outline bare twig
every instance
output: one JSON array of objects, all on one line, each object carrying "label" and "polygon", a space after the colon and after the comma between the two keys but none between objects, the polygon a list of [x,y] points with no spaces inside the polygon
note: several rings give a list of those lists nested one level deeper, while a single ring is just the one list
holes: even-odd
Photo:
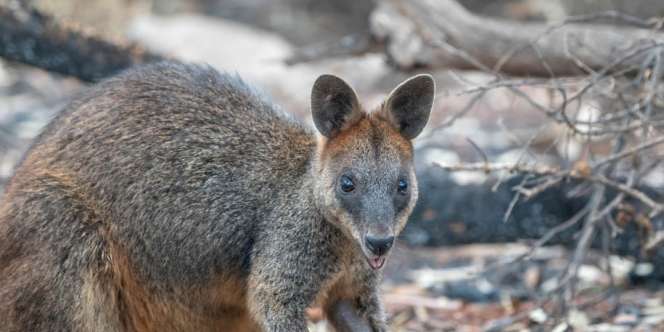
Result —
[{"label": "bare twig", "polygon": [[659,231],[645,244],[644,249],[647,251],[651,251],[660,246],[664,244],[664,231]]},{"label": "bare twig", "polygon": [[[568,170],[562,170],[555,167],[539,165],[529,165],[506,163],[490,163],[450,164],[434,163],[435,166],[447,171],[480,171],[486,173],[505,171],[512,173],[516,173],[533,174],[543,176],[568,177],[576,179],[580,179],[602,184],[624,193],[639,200],[651,209],[651,218],[664,211],[664,205],[656,202],[642,192],[629,186],[600,175],[589,175],[574,169]],[[522,191],[523,194],[530,197],[532,193]],[[558,182],[558,179],[553,182]]]},{"label": "bare twig", "polygon": [[620,159],[634,155],[638,152],[651,148],[660,144],[664,143],[664,136],[661,136],[646,142],[630,148],[620,153],[612,155],[606,158],[601,160],[594,163],[592,167],[602,166]]}]

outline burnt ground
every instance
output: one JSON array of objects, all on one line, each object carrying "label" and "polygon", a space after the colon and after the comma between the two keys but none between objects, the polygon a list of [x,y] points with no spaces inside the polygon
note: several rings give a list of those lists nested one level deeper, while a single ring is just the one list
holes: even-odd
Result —
[{"label": "burnt ground", "polygon": [[[645,282],[632,273],[633,262],[613,255],[607,263],[596,253],[584,262],[580,270],[578,283],[580,295],[573,303],[568,315],[563,317],[555,316],[559,309],[551,302],[555,281],[566,266],[570,252],[563,247],[548,247],[538,251],[527,263],[505,264],[501,263],[530,249],[524,244],[463,245],[452,247],[424,248],[398,247],[386,266],[383,287],[383,297],[393,331],[630,331],[664,331],[664,288],[662,284]],[[325,323],[320,321],[320,311],[315,309],[309,311],[313,331],[327,331]],[[614,272],[613,281],[602,269],[605,264],[610,264]]]},{"label": "burnt ground", "polygon": [[[557,308],[547,301],[552,298],[554,282],[567,265],[570,251],[561,247],[548,247],[538,251],[527,263],[501,264],[519,254],[528,251],[530,247],[520,244],[491,244],[487,245],[467,245],[445,248],[399,248],[387,267],[384,288],[386,306],[391,316],[391,323],[395,331],[554,331],[664,331],[664,286],[660,283],[642,281],[631,270],[633,262],[613,255],[608,262],[597,253],[586,260],[580,269],[578,286],[580,294],[567,317],[554,319]],[[608,263],[614,271],[613,280],[602,270]]]}]

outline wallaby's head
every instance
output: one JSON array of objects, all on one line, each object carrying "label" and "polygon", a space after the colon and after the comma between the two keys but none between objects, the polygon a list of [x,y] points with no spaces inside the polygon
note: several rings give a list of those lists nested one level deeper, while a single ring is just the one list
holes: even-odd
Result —
[{"label": "wallaby's head", "polygon": [[416,201],[418,194],[413,162],[413,148],[411,142],[424,128],[428,120],[434,98],[434,81],[430,75],[418,75],[407,80],[394,89],[381,106],[372,112],[364,112],[353,89],[340,78],[330,75],[323,75],[316,80],[312,91],[311,104],[313,120],[320,134],[315,170],[314,188],[317,207],[324,215],[326,220],[336,225],[348,236],[355,240],[366,257],[370,266],[375,269],[381,268],[396,236],[402,231]]}]

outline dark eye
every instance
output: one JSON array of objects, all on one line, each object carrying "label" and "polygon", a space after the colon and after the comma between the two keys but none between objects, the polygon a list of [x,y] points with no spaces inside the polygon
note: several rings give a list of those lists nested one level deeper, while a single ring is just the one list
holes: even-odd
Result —
[{"label": "dark eye", "polygon": [[404,194],[406,193],[408,188],[408,184],[406,180],[402,179],[398,181],[398,189],[399,193]]},{"label": "dark eye", "polygon": [[342,191],[348,193],[348,192],[352,192],[355,188],[354,182],[353,181],[349,176],[343,175],[340,179],[340,187]]}]

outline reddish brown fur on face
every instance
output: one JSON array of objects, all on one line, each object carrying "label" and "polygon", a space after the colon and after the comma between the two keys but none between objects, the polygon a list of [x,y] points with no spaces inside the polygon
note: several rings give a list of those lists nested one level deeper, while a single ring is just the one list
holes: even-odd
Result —
[{"label": "reddish brown fur on face", "polygon": [[[369,234],[395,238],[403,228],[417,198],[417,186],[413,166],[413,147],[411,141],[403,136],[385,115],[387,111],[382,109],[367,114],[361,110],[353,110],[361,115],[350,126],[331,137],[319,139],[315,168],[318,174],[316,189],[317,199],[328,220],[332,220],[362,248],[365,244],[364,238]],[[346,177],[352,177],[354,182],[361,188],[351,199],[337,190],[342,175]],[[406,195],[396,194],[396,189],[401,179],[411,183]]]},{"label": "reddish brown fur on face", "polygon": [[335,156],[342,154],[351,154],[358,149],[358,145],[366,144],[370,137],[376,131],[381,135],[383,140],[396,150],[402,156],[402,160],[412,160],[413,150],[411,141],[403,137],[383,116],[380,111],[375,111],[368,114],[364,114],[356,123],[346,130],[341,132],[336,136],[332,138],[321,138],[319,145],[319,160],[324,163]]}]

